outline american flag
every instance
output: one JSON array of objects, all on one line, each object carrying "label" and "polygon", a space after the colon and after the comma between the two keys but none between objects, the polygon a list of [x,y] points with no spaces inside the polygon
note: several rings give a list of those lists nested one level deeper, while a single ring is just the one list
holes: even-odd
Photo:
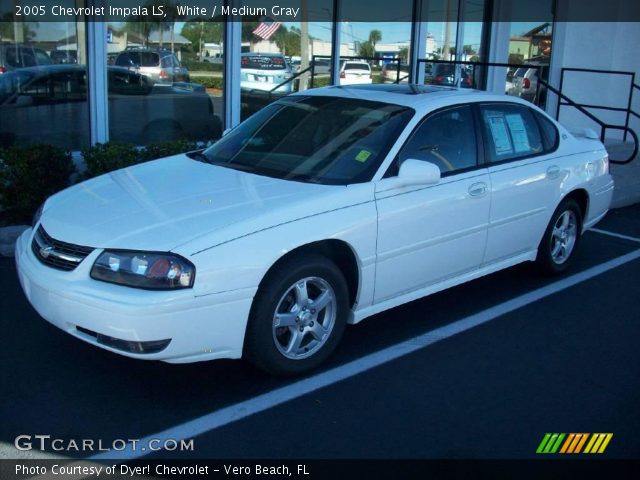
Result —
[{"label": "american flag", "polygon": [[278,29],[282,24],[269,19],[264,19],[252,33],[256,35],[265,40],[269,39]]}]

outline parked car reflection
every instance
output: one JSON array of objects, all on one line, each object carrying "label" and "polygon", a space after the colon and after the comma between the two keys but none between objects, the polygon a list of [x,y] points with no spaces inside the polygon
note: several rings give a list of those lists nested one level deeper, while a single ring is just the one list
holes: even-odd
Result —
[{"label": "parked car reflection", "polygon": [[[39,142],[53,144],[72,150],[79,149],[89,144],[89,110],[87,100],[87,79],[85,66],[77,65],[52,65],[20,69],[0,76],[0,116],[12,119],[0,123],[0,145],[33,142],[34,138]],[[201,85],[186,83],[163,84],[155,83],[148,77],[117,67],[108,67],[109,119],[110,140],[139,144],[180,139],[207,140],[219,138],[221,134],[221,121],[214,114],[212,101]]]}]

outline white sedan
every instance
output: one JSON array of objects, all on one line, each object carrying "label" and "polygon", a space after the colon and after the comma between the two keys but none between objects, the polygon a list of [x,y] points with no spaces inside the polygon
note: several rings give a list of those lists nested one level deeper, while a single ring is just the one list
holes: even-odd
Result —
[{"label": "white sedan", "polygon": [[273,374],[299,374],[319,365],[336,348],[345,327],[387,309],[525,261],[535,261],[546,273],[561,273],[572,263],[582,232],[602,218],[609,208],[613,187],[606,150],[588,131],[575,136],[533,105],[518,99],[465,89],[409,85],[359,86],[316,89],[285,97],[256,113],[206,150],[147,162],[86,181],[50,197],[15,247],[19,279],[28,299],[43,318],[79,339],[129,357],[179,363],[243,357]]}]

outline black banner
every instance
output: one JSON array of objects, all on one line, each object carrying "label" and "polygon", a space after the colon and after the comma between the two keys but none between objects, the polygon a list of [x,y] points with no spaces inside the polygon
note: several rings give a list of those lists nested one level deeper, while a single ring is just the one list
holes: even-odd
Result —
[{"label": "black banner", "polygon": [[198,479],[235,478],[239,479],[256,478],[287,478],[295,480],[339,479],[416,479],[445,478],[449,479],[488,478],[494,479],[559,478],[591,478],[595,475],[602,475],[602,478],[637,479],[640,474],[640,460],[565,460],[561,459],[521,460],[297,460],[204,460],[182,461],[153,459],[122,463],[103,461],[98,462],[57,460],[0,460],[0,476],[1,480],[52,479],[68,480],[91,479],[115,480],[130,479]]},{"label": "black banner", "polygon": [[[499,2],[480,0],[473,2],[461,0],[399,0],[393,3],[386,0],[323,0],[242,0],[238,6],[231,7],[228,2],[221,0],[92,0],[0,0],[0,22],[62,22],[79,20],[112,22],[207,21],[242,21],[247,19],[282,22],[330,22],[334,20],[346,22],[411,22],[414,18],[427,22],[484,21],[537,22],[555,21],[574,22],[640,22],[640,2],[627,0],[536,0],[506,0]],[[339,13],[335,15],[336,5]]]}]

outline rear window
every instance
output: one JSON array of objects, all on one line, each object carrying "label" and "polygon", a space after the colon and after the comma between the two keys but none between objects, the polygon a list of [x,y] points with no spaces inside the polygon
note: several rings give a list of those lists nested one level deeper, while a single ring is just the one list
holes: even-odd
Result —
[{"label": "rear window", "polygon": [[538,112],[534,112],[534,114],[538,120],[543,133],[546,151],[551,151],[555,149],[558,143],[558,132],[556,126],[546,117]]},{"label": "rear window", "polygon": [[345,70],[357,70],[370,71],[370,67],[368,64],[364,63],[355,63],[347,62],[345,66]]},{"label": "rear window", "polygon": [[527,70],[529,69],[525,68],[521,68],[523,67],[519,68],[518,68],[513,76],[524,77]]},{"label": "rear window", "polygon": [[139,65],[143,67],[149,67],[158,66],[159,62],[159,55],[155,53],[151,52],[140,52],[139,59]]},{"label": "rear window", "polygon": [[253,56],[242,56],[241,61],[241,68],[253,69],[272,70],[281,70],[286,69],[286,65],[284,57],[278,57],[262,56],[257,55]]},{"label": "rear window", "polygon": [[121,66],[130,66],[151,67],[158,66],[159,62],[159,56],[157,53],[149,52],[128,52],[118,56],[116,61],[116,65]]}]

